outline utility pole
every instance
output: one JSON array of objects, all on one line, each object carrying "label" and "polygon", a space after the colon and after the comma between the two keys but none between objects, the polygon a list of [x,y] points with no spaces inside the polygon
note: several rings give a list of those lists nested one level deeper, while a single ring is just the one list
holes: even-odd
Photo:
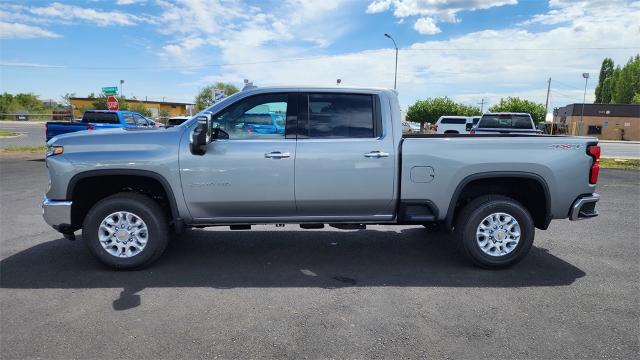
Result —
[{"label": "utility pole", "polygon": [[[548,106],[550,91],[551,78],[549,78],[548,81],[548,85],[546,97],[545,108],[545,122],[548,111]],[[553,118],[552,118],[550,134],[553,135]]]},{"label": "utility pole", "polygon": [[480,103],[477,103],[481,105],[481,113],[483,113],[483,109],[484,103],[485,103],[484,98],[482,98]]}]

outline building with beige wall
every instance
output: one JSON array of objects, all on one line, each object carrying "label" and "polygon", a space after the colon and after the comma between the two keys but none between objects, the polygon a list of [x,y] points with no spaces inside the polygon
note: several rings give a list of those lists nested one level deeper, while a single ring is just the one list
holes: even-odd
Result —
[{"label": "building with beige wall", "polygon": [[[130,108],[134,105],[139,104],[151,111],[153,118],[157,118],[161,110],[166,110],[169,114],[170,117],[177,116],[188,116],[194,111],[194,103],[167,102],[159,101],[151,101],[131,99],[126,99],[127,106]],[[73,114],[74,118],[81,118],[84,111],[94,109],[93,101],[96,100],[92,98],[71,98],[70,100],[73,110]]]},{"label": "building with beige wall", "polygon": [[553,121],[559,128],[565,128],[567,133],[571,135],[587,136],[595,136],[603,140],[640,140],[640,105],[628,104],[584,104],[584,111],[582,103],[577,103],[554,109],[554,114]]}]

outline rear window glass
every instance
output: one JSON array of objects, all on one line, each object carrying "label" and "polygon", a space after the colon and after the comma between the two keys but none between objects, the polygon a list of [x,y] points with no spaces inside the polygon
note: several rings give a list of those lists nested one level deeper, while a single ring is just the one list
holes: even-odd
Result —
[{"label": "rear window glass", "polygon": [[309,131],[308,136],[312,138],[370,138],[374,137],[374,105],[372,95],[348,94],[309,94]]},{"label": "rear window glass", "polygon": [[524,129],[533,129],[532,121],[529,116],[525,115],[518,115],[502,114],[500,115],[483,115],[479,123],[478,128],[501,128]]},{"label": "rear window glass", "polygon": [[441,120],[441,124],[459,124],[463,125],[466,124],[467,120],[464,118],[444,118]]},{"label": "rear window glass", "polygon": [[115,113],[91,112],[85,112],[83,116],[82,123],[90,123],[111,124],[119,124],[119,120],[117,114]]}]

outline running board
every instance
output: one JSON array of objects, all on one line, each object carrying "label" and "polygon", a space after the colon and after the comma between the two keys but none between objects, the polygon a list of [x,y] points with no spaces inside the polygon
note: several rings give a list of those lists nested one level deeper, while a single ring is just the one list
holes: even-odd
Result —
[{"label": "running board", "polygon": [[362,230],[366,229],[366,225],[365,224],[351,223],[335,223],[333,224],[329,224],[331,227],[343,230]]}]

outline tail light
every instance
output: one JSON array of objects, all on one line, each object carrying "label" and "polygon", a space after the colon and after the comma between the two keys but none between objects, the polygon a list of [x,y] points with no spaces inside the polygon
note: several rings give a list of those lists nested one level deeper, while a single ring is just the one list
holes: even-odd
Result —
[{"label": "tail light", "polygon": [[87,126],[87,130],[94,130],[95,128],[95,126],[91,124],[90,124]]},{"label": "tail light", "polygon": [[469,134],[473,134],[472,135],[476,133],[476,131],[474,130],[470,130]]},{"label": "tail light", "polygon": [[596,145],[591,145],[587,147],[587,154],[593,158],[593,162],[590,170],[589,181],[590,184],[596,184],[598,180],[599,173],[600,167],[600,162],[601,148]]}]

